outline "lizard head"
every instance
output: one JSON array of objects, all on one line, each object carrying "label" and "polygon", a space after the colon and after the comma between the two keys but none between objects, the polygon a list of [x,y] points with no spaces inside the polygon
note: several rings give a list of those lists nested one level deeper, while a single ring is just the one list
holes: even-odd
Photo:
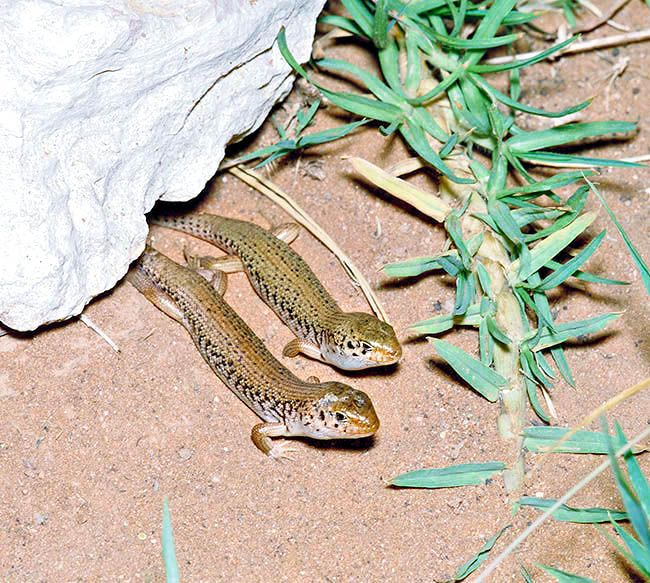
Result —
[{"label": "lizard head", "polygon": [[372,314],[356,312],[347,312],[336,316],[332,323],[332,331],[321,350],[322,357],[325,361],[345,370],[357,370],[377,366],[389,365],[398,362],[402,355],[402,350],[394,331],[391,325],[378,319]]},{"label": "lizard head", "polygon": [[369,396],[365,393],[338,382],[328,382],[318,384],[323,390],[322,396],[314,402],[308,414],[303,416],[302,429],[304,435],[318,439],[351,439],[372,436],[379,428],[379,420]]}]

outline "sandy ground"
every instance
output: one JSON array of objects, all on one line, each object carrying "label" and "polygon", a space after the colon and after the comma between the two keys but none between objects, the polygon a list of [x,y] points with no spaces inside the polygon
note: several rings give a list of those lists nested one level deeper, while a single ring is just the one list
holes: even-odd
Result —
[{"label": "sandy ground", "polygon": [[[399,140],[365,129],[343,140],[282,162],[272,178],[322,225],[367,275],[405,344],[404,359],[396,369],[346,375],[306,358],[283,361],[300,376],[344,381],[371,394],[383,426],[375,439],[352,445],[298,441],[297,462],[281,464],[266,458],[250,443],[249,432],[257,418],[212,374],[185,331],[124,282],[88,306],[86,313],[121,346],[119,354],[79,321],[65,323],[31,335],[0,337],[0,581],[35,583],[164,581],[160,542],[161,501],[169,497],[182,581],[202,582],[444,582],[503,525],[514,524],[494,547],[499,551],[538,514],[525,508],[513,520],[508,496],[499,478],[483,486],[441,490],[398,490],[386,486],[391,477],[416,468],[512,459],[511,446],[500,439],[495,424],[498,408],[471,391],[443,366],[426,341],[411,338],[405,329],[412,323],[448,309],[454,293],[449,281],[434,274],[407,281],[392,281],[379,270],[385,263],[437,252],[444,241],[442,231],[432,221],[360,181],[342,155],[360,155],[384,167],[409,155]],[[578,386],[574,389],[559,381],[553,395],[559,426],[571,426],[612,395],[650,375],[649,298],[616,230],[602,210],[590,233],[608,228],[606,239],[587,267],[593,272],[633,282],[629,287],[566,287],[550,295],[560,322],[610,311],[625,312],[606,332],[570,345],[566,354]],[[565,58],[523,74],[524,101],[556,110],[598,94],[585,119],[639,120],[641,132],[634,140],[585,150],[593,156],[631,156],[647,154],[650,122],[648,62],[650,47],[647,43]],[[601,581],[638,581],[607,540],[592,527],[550,521],[509,558],[492,581],[522,581],[519,565],[529,569],[536,583],[552,580],[534,565],[549,564]],[[606,198],[646,260],[650,259],[649,171],[645,169],[605,169],[599,183]],[[215,178],[199,202],[202,209],[270,226],[289,220],[285,213],[229,174]],[[277,356],[292,334],[252,291],[244,274],[231,275],[226,297]],[[294,244],[345,310],[368,310],[366,302],[331,254],[305,231]],[[557,454],[526,485],[521,494],[557,498],[602,460],[596,457]],[[650,423],[650,391],[619,406],[613,414],[631,437]],[[603,475],[572,500],[573,506],[623,507],[610,475]],[[178,259],[184,243],[199,252],[213,252],[210,246],[169,230],[152,230],[156,247]],[[650,27],[650,10],[634,1],[616,19],[636,29]],[[444,338],[472,352],[477,348],[475,332],[449,333]],[[274,133],[269,123],[245,147],[250,150],[273,142]],[[328,55],[366,62],[349,44],[340,43]],[[630,58],[626,71],[607,89],[608,73],[621,58]],[[316,129],[340,122],[332,112],[322,111]],[[606,27],[589,35],[589,39],[616,32]],[[648,455],[639,458],[646,475],[650,475]],[[525,40],[520,50],[540,47],[536,41]],[[417,177],[419,185],[436,188],[430,179]],[[535,464],[535,455],[527,454],[528,468]]]}]

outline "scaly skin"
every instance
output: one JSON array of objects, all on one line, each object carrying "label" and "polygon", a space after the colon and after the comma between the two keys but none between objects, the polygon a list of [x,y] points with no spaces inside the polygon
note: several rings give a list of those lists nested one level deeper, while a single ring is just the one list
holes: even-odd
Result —
[{"label": "scaly skin", "polygon": [[338,382],[304,382],[275,359],[265,346],[208,281],[194,270],[176,263],[148,245],[129,277],[129,281],[155,305],[182,324],[187,329],[203,357],[218,377],[251,409],[265,422],[253,427],[252,438],[258,449],[275,458],[290,458],[288,452],[293,451],[286,442],[272,442],[270,437],[285,436],[305,436],[318,439],[358,438],[373,435],[379,427],[379,422],[370,398],[365,393]]},{"label": "scaly skin", "polygon": [[[206,214],[189,214],[178,216],[157,216],[150,219],[151,223],[182,231],[212,243],[238,258],[254,289],[296,335],[298,339],[288,344],[284,351],[285,356],[294,356],[301,352],[347,370],[354,370],[396,363],[401,358],[402,350],[392,327],[371,314],[355,312],[343,312],[306,263],[288,244],[270,232],[249,222]],[[205,267],[209,267],[205,261],[198,261]],[[218,258],[213,265],[220,266]]]}]

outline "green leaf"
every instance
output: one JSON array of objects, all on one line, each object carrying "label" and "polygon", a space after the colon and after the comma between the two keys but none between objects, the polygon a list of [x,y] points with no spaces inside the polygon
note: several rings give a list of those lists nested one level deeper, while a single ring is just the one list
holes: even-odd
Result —
[{"label": "green leaf", "polygon": [[373,42],[378,49],[384,49],[388,44],[388,20],[386,0],[377,0],[375,6],[373,32]]},{"label": "green leaf", "polygon": [[546,265],[547,262],[564,249],[590,225],[595,219],[596,215],[593,213],[586,213],[573,221],[572,223],[550,235],[535,246],[530,253],[530,263],[526,270],[520,271],[519,260],[514,261],[509,268],[509,279],[514,282],[520,282],[525,280],[542,267]]},{"label": "green leaf", "polygon": [[344,6],[359,27],[368,38],[372,38],[374,20],[372,15],[363,2],[359,0],[341,0]]},{"label": "green leaf", "polygon": [[487,366],[492,366],[494,354],[494,338],[489,334],[486,319],[480,316],[479,321],[479,350],[480,360]]},{"label": "green leaf", "polygon": [[[590,524],[608,522],[611,516],[614,520],[625,520],[629,517],[626,512],[598,507],[578,508],[573,508],[564,504],[552,513],[555,520],[577,523]],[[522,506],[530,506],[542,510],[546,510],[555,504],[556,500],[550,499],[524,496],[518,499],[518,504]]]},{"label": "green leaf", "polygon": [[456,326],[478,326],[481,320],[479,304],[474,304],[468,308],[466,312],[462,315],[442,315],[438,316],[412,324],[409,329],[421,334],[428,334],[435,335],[450,329]]},{"label": "green leaf", "polygon": [[437,339],[432,341],[438,353],[456,372],[462,378],[475,390],[487,399],[493,402],[497,400],[498,396],[499,388],[507,386],[509,383],[505,378],[480,361],[475,359],[461,349],[443,341]]},{"label": "green leaf", "polygon": [[488,213],[498,228],[499,231],[505,235],[508,239],[514,243],[522,241],[523,237],[520,229],[512,216],[508,207],[502,202],[492,197],[488,202]]},{"label": "green leaf", "polygon": [[388,275],[394,277],[410,277],[419,275],[426,272],[442,268],[439,262],[440,255],[427,256],[411,258],[405,261],[388,264],[383,267],[384,272]]},{"label": "green leaf", "polygon": [[297,148],[306,148],[337,140],[344,137],[357,128],[367,123],[368,119],[363,119],[358,121],[342,125],[337,127],[306,135],[299,138],[297,142]]},{"label": "green leaf", "polygon": [[511,214],[520,228],[529,224],[542,220],[551,220],[567,213],[567,211],[553,208],[538,207],[533,205],[517,209],[511,210]]},{"label": "green leaf", "polygon": [[389,123],[392,123],[402,115],[402,110],[397,106],[372,99],[363,96],[346,93],[333,92],[318,84],[313,81],[302,67],[295,59],[290,52],[286,43],[286,38],[284,28],[282,28],[279,33],[277,39],[279,49],[284,58],[293,69],[317,88],[336,105],[350,112],[366,117]]},{"label": "green leaf", "polygon": [[628,122],[604,121],[606,122],[593,122],[570,124],[549,129],[523,133],[513,136],[506,141],[512,153],[521,154],[566,144],[590,137],[619,132],[623,133],[636,131],[636,123]]},{"label": "green leaf", "polygon": [[[596,275],[578,270],[572,276],[585,281],[595,283],[603,284],[616,285],[630,285],[630,283],[623,281],[604,278]],[[545,266],[551,269],[557,269],[563,265],[551,259]]]},{"label": "green leaf", "polygon": [[383,83],[375,76],[361,68],[353,64],[342,60],[326,58],[316,61],[316,64],[319,68],[337,71],[341,71],[352,75],[359,79],[363,85],[381,101],[399,107],[403,104],[403,98]]},{"label": "green leaf", "polygon": [[465,578],[481,566],[481,564],[487,559],[487,555],[494,545],[496,541],[506,529],[512,525],[506,525],[496,534],[486,541],[486,542],[477,553],[458,569],[454,579],[456,581],[460,581]]},{"label": "green leaf", "polygon": [[518,153],[516,154],[519,158],[533,162],[550,163],[554,165],[559,165],[567,167],[572,167],[585,168],[586,166],[605,167],[616,167],[639,168],[644,166],[638,163],[616,160],[586,157],[545,151],[532,152]]},{"label": "green leaf", "polygon": [[594,580],[570,573],[548,566],[537,564],[537,566],[546,571],[557,579],[558,583],[596,583]]},{"label": "green leaf", "polygon": [[545,423],[550,423],[551,420],[549,416],[542,407],[537,396],[538,385],[532,378],[532,372],[530,378],[524,375],[524,381],[526,388],[528,397],[535,414]]},{"label": "green leaf", "polygon": [[632,243],[606,202],[597,189],[588,179],[587,182],[592,190],[597,196],[605,207],[610,217],[615,224],[621,235],[629,252],[632,256],[641,274],[642,280],[648,294],[650,294],[650,270],[647,265],[643,260],[641,256]]},{"label": "green leaf", "polygon": [[421,127],[414,122],[410,118],[406,118],[406,124],[400,127],[400,132],[407,142],[424,160],[428,162],[451,181],[460,184],[470,184],[474,182],[472,179],[466,179],[458,177],[447,167],[436,152],[432,149],[427,140]]},{"label": "green leaf", "polygon": [[302,110],[298,110],[297,113],[298,124],[296,130],[296,135],[300,135],[302,132],[309,124],[312,120],[320,105],[320,99],[316,99],[309,108],[305,114]]},{"label": "green leaf", "polygon": [[[619,317],[622,313],[608,313],[584,320],[564,323],[560,324],[555,324],[555,331],[550,331],[545,325],[540,333],[538,341],[532,349],[534,351],[542,350],[580,336],[599,331],[605,327],[610,322]],[[533,338],[537,335],[537,330],[533,330],[525,335],[523,340],[529,340]]]},{"label": "green leaf", "polygon": [[525,112],[531,114],[549,118],[559,118],[579,111],[590,105],[591,100],[586,101],[562,111],[556,112],[551,112],[522,104],[497,90],[479,75],[471,73],[470,77],[475,84],[486,92],[492,99],[500,102],[515,110]]},{"label": "green leaf", "polygon": [[[581,430],[572,435],[569,439],[558,446],[553,452],[558,452],[585,454],[607,454],[608,450],[607,436],[602,433]],[[534,453],[542,453],[562,438],[571,430],[567,428],[555,427],[532,426],[524,428],[523,432],[524,438],[524,447]],[[616,438],[614,447],[618,449],[625,444]]]},{"label": "green leaf", "polygon": [[650,557],[647,556],[647,550],[640,542],[624,529],[622,529],[618,523],[611,521],[618,535],[628,548],[630,552],[628,552],[619,545],[619,550],[621,550],[624,555],[646,578],[650,578]]},{"label": "green leaf", "polygon": [[543,51],[537,55],[528,59],[517,60],[509,63],[494,65],[473,65],[467,68],[468,72],[477,73],[485,73],[505,71],[516,69],[520,69],[532,65],[545,59],[549,56],[561,50],[579,38],[574,36]]},{"label": "green leaf", "polygon": [[486,319],[488,330],[494,339],[503,344],[507,345],[511,343],[510,339],[508,338],[506,334],[501,331],[498,327],[496,321],[493,316],[489,315],[485,317]]},{"label": "green leaf", "polygon": [[421,72],[421,59],[418,44],[420,37],[420,33],[411,29],[407,29],[405,37],[405,41],[407,57],[407,66],[404,83],[405,88],[409,93],[409,95],[414,95],[418,88],[422,79]]},{"label": "green leaf", "polygon": [[538,384],[534,378],[532,371],[529,365],[529,360],[523,352],[520,356],[520,363],[524,382],[529,400],[537,416],[546,423],[550,423],[550,418],[546,413],[539,402],[537,394]]},{"label": "green leaf", "polygon": [[318,21],[319,22],[334,26],[348,32],[361,36],[365,36],[362,29],[352,20],[338,15],[327,14],[319,18]]},{"label": "green leaf", "polygon": [[167,583],[179,583],[179,572],[176,557],[169,507],[167,498],[165,498],[163,504],[162,530],[161,539],[162,552],[165,568]]},{"label": "green leaf", "polygon": [[459,217],[456,212],[452,212],[447,217],[445,221],[445,227],[452,241],[456,247],[460,255],[461,260],[465,269],[471,269],[472,261],[471,255],[462,236],[462,231]]},{"label": "green leaf", "polygon": [[481,262],[479,261],[476,266],[480,285],[486,296],[491,297],[491,280],[487,270]]},{"label": "green leaf", "polygon": [[456,277],[456,297],[454,307],[452,312],[454,316],[464,314],[474,300],[475,294],[475,280],[473,274],[463,269]]},{"label": "green leaf", "polygon": [[555,363],[562,376],[565,380],[570,386],[575,387],[575,382],[570,371],[568,364],[564,355],[563,347],[559,346],[555,346],[551,348],[551,353]]},{"label": "green leaf", "polygon": [[522,565],[520,565],[520,569],[522,576],[524,579],[525,583],[533,583],[532,577],[530,575],[526,568]]},{"label": "green leaf", "polygon": [[[632,453],[628,451],[624,454],[624,458],[632,486],[643,508],[646,517],[650,520],[650,485],[649,485]],[[622,441],[627,441],[618,423],[616,423],[615,427],[618,439]]]},{"label": "green leaf", "polygon": [[431,40],[436,42],[442,46],[454,49],[483,50],[511,44],[522,36],[518,34],[510,34],[483,39],[472,38],[468,39],[443,35],[438,33],[430,27],[421,26],[422,29]]},{"label": "green leaf", "polygon": [[518,186],[504,189],[496,193],[496,196],[500,198],[504,196],[522,193],[542,192],[562,187],[580,180],[584,179],[585,176],[594,174],[594,171],[574,171],[572,172],[564,172],[556,174],[544,180],[525,185]]},{"label": "green leaf", "polygon": [[552,384],[545,374],[542,371],[538,365],[536,360],[532,352],[526,345],[521,347],[521,354],[526,360],[529,369],[532,374],[534,380],[539,383],[550,389],[552,386]]},{"label": "green leaf", "polygon": [[595,251],[602,241],[606,233],[606,228],[596,237],[577,255],[547,276],[539,285],[534,288],[539,291],[547,291],[561,284],[574,274],[578,269]]},{"label": "green leaf", "polygon": [[418,488],[442,488],[481,484],[505,468],[505,464],[498,462],[488,462],[486,463],[473,463],[454,465],[438,469],[422,469],[409,472],[393,478],[390,483],[392,486]]},{"label": "green leaf", "polygon": [[[620,448],[615,446],[613,439],[608,439],[608,453],[612,470],[622,499],[630,520],[639,539],[644,550],[641,554],[646,556],[650,565],[650,532],[648,526],[648,520],[645,515],[643,507],[639,501],[638,497],[626,481],[620,468],[619,468],[615,454],[615,450]],[[626,446],[627,441],[619,427],[617,433],[617,440]],[[607,425],[603,417],[601,420],[601,424],[604,434],[607,430]]]}]

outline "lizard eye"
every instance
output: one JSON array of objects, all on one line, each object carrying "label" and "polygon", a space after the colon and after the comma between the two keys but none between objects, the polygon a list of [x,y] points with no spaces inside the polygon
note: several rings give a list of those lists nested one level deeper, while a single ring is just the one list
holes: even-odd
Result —
[{"label": "lizard eye", "polygon": [[342,413],[338,412],[336,412],[335,417],[337,422],[341,422],[347,421],[347,416]]}]

